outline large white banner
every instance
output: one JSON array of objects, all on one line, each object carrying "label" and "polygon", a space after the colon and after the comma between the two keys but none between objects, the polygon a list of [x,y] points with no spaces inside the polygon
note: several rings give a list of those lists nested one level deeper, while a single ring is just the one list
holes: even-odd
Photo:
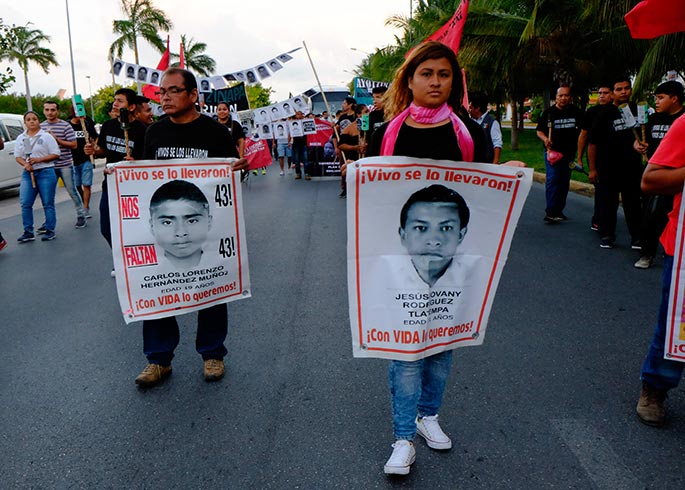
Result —
[{"label": "large white banner", "polygon": [[685,217],[685,200],[682,200],[679,211],[678,226],[671,281],[664,351],[664,358],[675,361],[685,362],[685,266],[682,262],[685,258],[685,227],[683,221]]},{"label": "large white banner", "polygon": [[118,295],[124,319],[128,323],[138,320],[160,318],[198,310],[211,305],[250,297],[248,262],[239,175],[232,173],[228,159],[177,159],[122,162],[115,165],[116,170],[108,179],[113,254]]},{"label": "large white banner", "polygon": [[444,162],[393,156],[362,159],[348,167],[347,181],[348,265],[348,291],[354,356],[414,360],[458,347],[482,344],[493,300],[519,216],[532,183],[533,169],[470,163]]}]

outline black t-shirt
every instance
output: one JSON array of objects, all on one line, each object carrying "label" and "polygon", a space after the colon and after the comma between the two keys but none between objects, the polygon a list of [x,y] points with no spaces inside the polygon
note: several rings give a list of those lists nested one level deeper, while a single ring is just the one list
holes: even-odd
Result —
[{"label": "black t-shirt", "polygon": [[584,112],[574,105],[568,105],[564,109],[560,109],[555,105],[544,111],[541,116],[535,129],[549,136],[550,121],[551,122],[552,132],[552,149],[561,153],[568,159],[573,159],[577,149],[578,137],[582,123],[585,117]]},{"label": "black t-shirt", "polygon": [[[105,150],[106,163],[114,163],[122,161],[126,157],[125,144],[125,135],[118,119],[110,119],[102,125],[97,145]],[[146,128],[144,124],[137,120],[130,122],[130,128],[128,131],[128,143],[131,157],[135,159],[142,159]]]},{"label": "black t-shirt", "polygon": [[227,127],[231,136],[236,144],[237,144],[239,140],[245,138],[245,134],[242,125],[236,121],[231,118],[227,124],[222,124]]},{"label": "black t-shirt", "polygon": [[685,111],[685,109],[681,109],[678,113],[672,115],[658,112],[649,116],[646,128],[646,141],[648,144],[647,154],[648,158],[651,158],[674,121],[682,115]]},{"label": "black t-shirt", "polygon": [[[443,125],[431,128],[415,128],[403,123],[400,129],[392,155],[441,160],[462,161],[462,155],[452,123],[450,121]],[[387,122],[379,128],[374,134],[367,156],[379,156],[383,138],[388,126]]]},{"label": "black t-shirt", "polygon": [[467,115],[457,114],[467,128],[472,138],[474,145],[474,149],[473,162],[492,163],[493,159],[488,159],[486,156],[486,136],[483,127]]},{"label": "black t-shirt", "polygon": [[[89,160],[89,156],[86,155],[83,150],[86,143],[86,136],[83,130],[81,122],[74,123],[71,119],[69,121],[76,135],[77,147],[76,149],[72,149],[72,157],[75,165],[80,165]],[[90,118],[86,117],[84,121],[89,138],[96,140],[98,139],[98,134],[93,121]]]},{"label": "black t-shirt", "polygon": [[[596,145],[596,163],[598,171],[603,172],[629,168],[633,169],[642,167],[640,154],[634,150],[633,145],[635,138],[632,128],[626,126],[625,121],[619,108],[612,103],[599,113],[593,126],[588,135],[588,143]],[[630,103],[631,112],[635,115],[637,108],[634,103]]]},{"label": "black t-shirt", "polygon": [[380,109],[377,109],[369,113],[369,129],[367,132],[367,141],[372,141],[373,134],[384,122],[384,110]]},{"label": "black t-shirt", "polygon": [[160,160],[182,158],[212,158],[239,157],[233,138],[227,128],[206,115],[200,115],[197,119],[185,124],[172,123],[171,118],[166,118],[150,126],[145,137],[145,148],[144,155],[145,159],[155,159]]},{"label": "black t-shirt", "polygon": [[594,125],[597,118],[601,112],[611,105],[609,103],[604,105],[596,105],[589,108],[586,111],[580,126],[581,130],[590,131]]}]

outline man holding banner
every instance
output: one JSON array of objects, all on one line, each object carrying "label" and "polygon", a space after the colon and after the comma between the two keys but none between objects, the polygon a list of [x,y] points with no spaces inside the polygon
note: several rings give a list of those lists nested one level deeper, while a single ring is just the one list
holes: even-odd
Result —
[{"label": "man holding banner", "polygon": [[[668,223],[660,239],[665,251],[662,278],[662,295],[655,328],[650,346],[641,371],[642,388],[636,410],[641,421],[648,425],[659,427],[665,423],[666,415],[664,404],[668,391],[677,387],[682,376],[685,363],[664,358],[666,336],[668,329],[668,313],[671,296],[672,276],[682,198],[683,186],[685,182],[685,146],[682,142],[685,138],[685,119],[682,115],[673,124],[649,162],[642,177],[642,190],[648,194],[667,195],[674,195],[673,209],[668,216]],[[680,326],[682,320],[677,318],[676,324]],[[679,316],[682,306],[676,309]],[[677,289],[674,294],[679,297]]]},{"label": "man holding banner", "polygon": [[[197,83],[194,75],[185,69],[170,68],[163,75],[159,89],[160,101],[167,118],[163,119],[150,127],[145,136],[144,158],[161,160],[194,156],[205,158],[218,158],[239,157],[236,147],[226,127],[197,111],[195,105],[198,99]],[[171,374],[171,361],[179,341],[179,330],[175,316],[143,321],[144,351],[149,363],[134,381],[144,388],[154,386]],[[202,355],[204,363],[204,377],[207,382],[221,379],[224,374],[223,358],[228,353],[224,343],[227,333],[227,308],[225,302],[199,311],[196,341],[196,349]],[[247,167],[247,160],[241,159],[232,164],[233,172]]]}]

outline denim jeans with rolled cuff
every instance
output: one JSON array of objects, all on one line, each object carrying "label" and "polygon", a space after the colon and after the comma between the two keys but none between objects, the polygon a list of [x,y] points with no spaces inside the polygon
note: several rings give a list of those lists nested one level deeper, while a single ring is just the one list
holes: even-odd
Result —
[{"label": "denim jeans with rolled cuff", "polygon": [[394,436],[396,440],[413,440],[416,433],[416,416],[432,416],[438,414],[442,401],[443,395],[452,364],[452,349],[415,361],[407,361],[391,360],[389,366],[389,384],[391,395]]}]

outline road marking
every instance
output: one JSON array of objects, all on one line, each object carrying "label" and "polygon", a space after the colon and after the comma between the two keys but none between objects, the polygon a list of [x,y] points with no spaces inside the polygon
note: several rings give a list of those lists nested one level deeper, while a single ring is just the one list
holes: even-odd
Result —
[{"label": "road marking", "polygon": [[586,420],[578,419],[552,419],[552,424],[568,447],[578,460],[590,479],[599,490],[641,490],[645,488],[611,448],[608,442],[596,431],[592,429]]}]

